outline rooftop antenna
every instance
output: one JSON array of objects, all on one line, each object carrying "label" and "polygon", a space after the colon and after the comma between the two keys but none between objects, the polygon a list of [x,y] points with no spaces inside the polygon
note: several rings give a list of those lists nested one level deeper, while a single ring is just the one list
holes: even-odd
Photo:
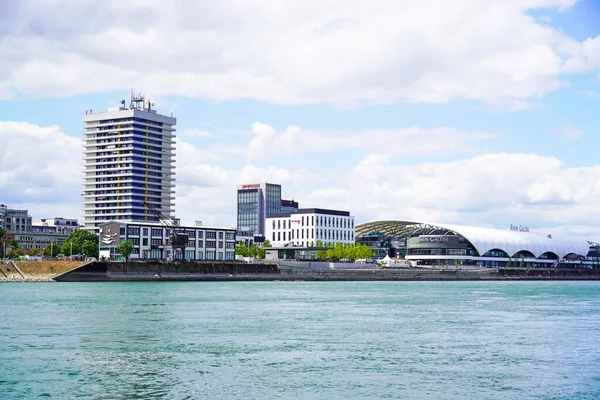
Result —
[{"label": "rooftop antenna", "polygon": [[144,108],[144,97],[141,93],[136,95],[132,87],[131,94],[131,100],[129,108],[132,109],[138,109],[140,110]]}]

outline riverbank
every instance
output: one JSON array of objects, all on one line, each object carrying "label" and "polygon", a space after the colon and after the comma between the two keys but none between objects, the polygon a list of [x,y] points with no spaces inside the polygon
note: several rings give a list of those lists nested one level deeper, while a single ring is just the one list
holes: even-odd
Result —
[{"label": "riverbank", "polygon": [[[0,282],[116,282],[197,281],[211,282],[224,281],[415,281],[458,281],[573,280],[600,280],[600,270],[582,269],[528,269],[516,268],[494,269],[440,269],[420,268],[390,269],[374,267],[343,269],[292,267],[274,264],[249,264],[234,262],[180,262],[138,261],[125,263],[121,262],[42,262],[15,262],[19,269],[13,268],[0,276]],[[49,271],[61,271],[58,275]]]}]

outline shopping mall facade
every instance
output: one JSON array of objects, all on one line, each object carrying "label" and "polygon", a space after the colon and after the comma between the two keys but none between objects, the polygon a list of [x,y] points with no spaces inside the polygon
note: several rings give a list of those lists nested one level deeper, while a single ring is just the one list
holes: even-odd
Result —
[{"label": "shopping mall facade", "polygon": [[531,232],[526,227],[514,226],[507,230],[484,228],[447,224],[393,220],[382,220],[368,222],[356,225],[356,241],[371,246],[378,257],[388,256],[407,259],[417,265],[427,266],[438,265],[466,265],[496,267],[545,267],[568,266],[595,267],[600,265],[599,255],[600,244],[576,238],[560,238],[553,235]]}]

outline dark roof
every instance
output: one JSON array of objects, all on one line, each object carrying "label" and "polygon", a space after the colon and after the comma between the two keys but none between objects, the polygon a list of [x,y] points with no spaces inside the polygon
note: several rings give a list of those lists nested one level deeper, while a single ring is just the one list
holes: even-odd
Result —
[{"label": "dark roof", "polygon": [[280,213],[272,214],[269,218],[281,218],[290,217],[291,215],[310,214],[321,214],[339,216],[350,216],[350,212],[348,211],[333,210],[317,208],[306,208],[302,209],[298,209],[297,212],[291,213]]}]

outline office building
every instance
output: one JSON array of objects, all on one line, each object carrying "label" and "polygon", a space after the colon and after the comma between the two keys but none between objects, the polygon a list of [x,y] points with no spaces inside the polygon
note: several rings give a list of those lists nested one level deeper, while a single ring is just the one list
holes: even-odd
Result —
[{"label": "office building", "polygon": [[74,231],[79,229],[78,219],[73,219],[58,217],[54,217],[52,218],[43,218],[39,221],[35,222],[32,226],[32,232],[37,233],[58,233],[67,235]]},{"label": "office building", "polygon": [[[130,259],[170,259],[175,258],[169,240],[171,233],[169,229],[159,223],[139,222],[128,222],[112,221],[99,225],[99,257],[109,259],[120,259],[116,246],[123,241],[130,241],[133,245],[133,250]],[[220,260],[231,261],[235,260],[236,233],[235,229],[204,226],[177,226],[177,231],[187,235],[188,239],[183,257],[187,260]]]},{"label": "office building", "polygon": [[28,210],[21,210],[8,208],[8,206],[4,204],[0,204],[0,228],[4,228],[8,232],[14,233],[27,232],[31,232],[32,226],[32,219],[29,214]]},{"label": "office building", "polygon": [[251,232],[255,235],[260,236],[265,236],[265,219],[273,215],[281,213],[282,200],[281,199],[281,185],[268,183],[256,183],[254,184],[246,184],[238,186],[237,195],[237,230],[241,231]]},{"label": "office building", "polygon": [[84,201],[84,229],[97,232],[100,224],[110,221],[139,221],[158,222],[158,217],[149,211],[144,202],[150,204],[166,217],[171,217],[173,212],[174,194],[174,139],[176,119],[156,112],[152,107],[152,103],[140,95],[132,95],[129,107],[125,107],[125,99],[119,107],[110,108],[107,112],[95,113],[89,109],[82,117],[84,124],[84,156],[85,176],[83,197]]},{"label": "office building", "polygon": [[310,208],[306,209],[299,209],[294,213],[286,213],[276,214],[266,219],[266,239],[270,240],[273,247],[288,246],[293,246],[308,247],[313,246],[320,242],[324,245],[341,243],[346,244],[354,243],[354,217],[347,211],[334,210],[315,208]]}]

